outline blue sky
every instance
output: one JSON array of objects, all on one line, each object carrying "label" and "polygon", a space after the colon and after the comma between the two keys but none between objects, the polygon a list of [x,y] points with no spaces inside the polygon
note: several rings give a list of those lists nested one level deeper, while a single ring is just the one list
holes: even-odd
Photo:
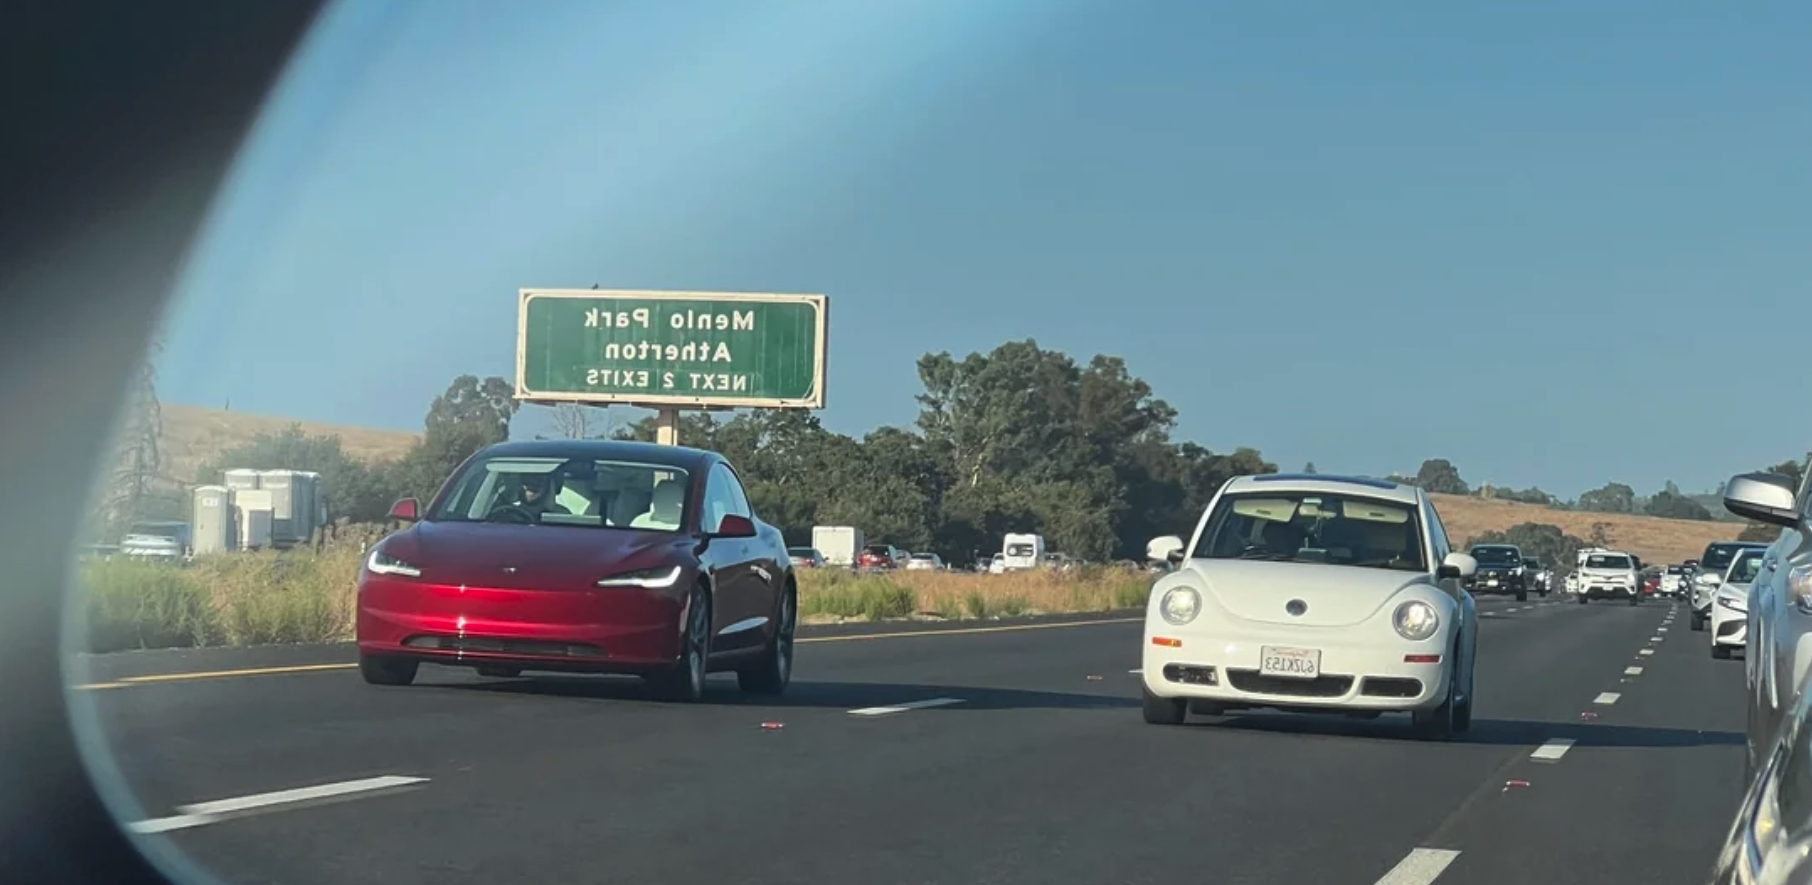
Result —
[{"label": "blue sky", "polygon": [[[158,368],[165,400],[352,425],[417,429],[430,399],[457,373],[512,375],[517,288],[590,287],[827,293],[833,309],[828,427],[853,434],[915,418],[916,357],[930,350],[964,354],[1026,337],[1077,356],[1119,354],[1182,414],[1177,436],[1220,450],[1252,444],[1283,465],[1382,474],[1446,456],[1470,479],[1574,494],[1614,478],[1649,493],[1670,478],[1692,490],[1812,447],[1812,409],[1764,414],[1761,394],[1806,390],[1802,314],[1812,231],[1812,4],[1570,0],[1528,4],[1018,0],[538,2],[358,0],[326,18],[261,121],[189,267]],[[519,433],[544,426],[525,411]]]}]

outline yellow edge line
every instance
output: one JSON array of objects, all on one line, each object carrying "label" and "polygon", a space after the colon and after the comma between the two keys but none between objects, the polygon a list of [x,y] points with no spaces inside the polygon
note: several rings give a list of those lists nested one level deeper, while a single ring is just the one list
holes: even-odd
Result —
[{"label": "yellow edge line", "polygon": [[[284,666],[176,673],[123,677],[115,681],[73,685],[72,690],[98,690],[124,688],[136,685],[210,679],[342,670],[357,668],[357,663],[331,663],[325,664]],[[881,633],[799,638],[796,643],[819,643],[993,633],[1141,622],[1143,617],[1123,618],[1055,623]]]}]

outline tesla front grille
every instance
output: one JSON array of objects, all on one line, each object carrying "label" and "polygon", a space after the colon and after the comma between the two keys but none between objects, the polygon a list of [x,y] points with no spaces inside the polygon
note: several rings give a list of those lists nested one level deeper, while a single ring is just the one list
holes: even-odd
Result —
[{"label": "tesla front grille", "polygon": [[1354,680],[1353,676],[1324,675],[1311,679],[1302,679],[1264,675],[1255,670],[1245,669],[1228,669],[1225,676],[1233,687],[1243,692],[1266,695],[1327,698],[1344,696],[1350,689]]},{"label": "tesla front grille", "polygon": [[414,636],[403,641],[404,647],[429,650],[515,655],[538,657],[565,657],[598,658],[608,656],[600,646],[584,643],[570,643],[478,637]]}]

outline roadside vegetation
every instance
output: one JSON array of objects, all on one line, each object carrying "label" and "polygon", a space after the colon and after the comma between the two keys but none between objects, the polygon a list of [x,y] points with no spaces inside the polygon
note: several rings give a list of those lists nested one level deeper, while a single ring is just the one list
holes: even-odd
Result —
[{"label": "roadside vegetation", "polygon": [[[82,562],[77,575],[85,609],[86,651],[98,653],[143,649],[349,641],[353,631],[355,582],[363,553],[354,544],[312,551],[234,553],[203,557],[184,567],[119,559]],[[1143,606],[1152,576],[1121,568],[1097,567],[1066,573],[1044,570],[995,576],[950,572],[904,572],[858,575],[842,570],[800,570],[800,612],[805,623],[921,618],[974,619],[1031,614],[1097,612]]]}]

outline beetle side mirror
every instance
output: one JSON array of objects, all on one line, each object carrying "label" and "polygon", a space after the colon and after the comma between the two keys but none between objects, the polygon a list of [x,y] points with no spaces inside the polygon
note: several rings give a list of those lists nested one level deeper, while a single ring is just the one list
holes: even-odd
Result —
[{"label": "beetle side mirror", "polygon": [[1460,579],[1470,577],[1476,574],[1478,565],[1475,558],[1465,553],[1451,552],[1445,557],[1437,570],[1437,579]]},{"label": "beetle side mirror", "polygon": [[1164,562],[1174,565],[1180,563],[1183,558],[1185,542],[1179,536],[1164,536],[1155,539],[1148,543],[1146,554],[1148,559],[1155,562]]}]

